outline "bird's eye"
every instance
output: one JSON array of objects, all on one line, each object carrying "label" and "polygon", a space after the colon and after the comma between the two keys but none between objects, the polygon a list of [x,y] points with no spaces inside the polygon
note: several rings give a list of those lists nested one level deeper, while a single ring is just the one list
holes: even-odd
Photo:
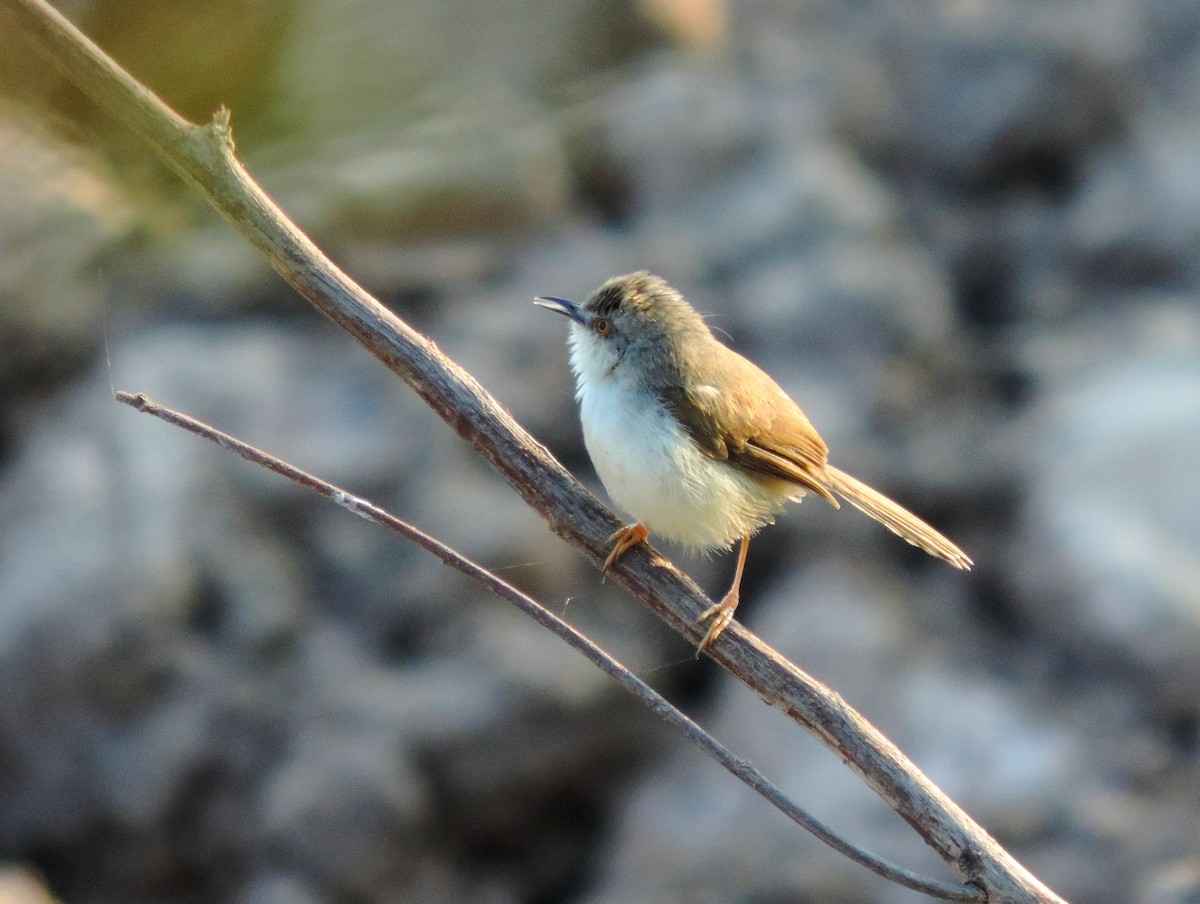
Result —
[{"label": "bird's eye", "polygon": [[593,328],[597,335],[603,336],[609,334],[612,328],[611,320],[601,317],[595,320],[593,324]]}]

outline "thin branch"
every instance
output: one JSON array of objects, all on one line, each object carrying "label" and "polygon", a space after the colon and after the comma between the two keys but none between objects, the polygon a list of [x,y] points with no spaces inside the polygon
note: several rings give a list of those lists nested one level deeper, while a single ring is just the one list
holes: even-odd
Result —
[{"label": "thin branch", "polygon": [[[599,565],[606,554],[605,541],[619,522],[563,469],[471,376],[347,277],[276,207],[235,158],[227,111],[221,111],[207,127],[187,123],[123,70],[43,0],[0,0],[0,10],[82,89],[149,142],[169,165],[194,186],[240,231],[301,294],[403,379],[548,521],[549,526]],[[841,758],[935,849],[964,883],[980,888],[991,902],[1061,902],[923,774],[894,745],[830,689],[813,679],[735,623],[708,653],[721,666],[810,731]],[[672,627],[695,644],[701,637],[694,620],[710,603],[692,581],[651,550],[636,549],[624,557],[612,576]]]},{"label": "thin branch", "polygon": [[981,890],[970,886],[958,886],[927,879],[894,864],[850,842],[787,797],[757,769],[740,758],[604,650],[531,597],[482,566],[414,526],[379,507],[213,427],[176,410],[158,404],[144,395],[117,391],[116,400],[211,441],[253,463],[266,468],[417,544],[453,569],[470,578],[538,622],[588,658],[660,718],[681,731],[692,742],[783,813],[832,848],[888,880],[940,899],[954,901],[982,901]]}]

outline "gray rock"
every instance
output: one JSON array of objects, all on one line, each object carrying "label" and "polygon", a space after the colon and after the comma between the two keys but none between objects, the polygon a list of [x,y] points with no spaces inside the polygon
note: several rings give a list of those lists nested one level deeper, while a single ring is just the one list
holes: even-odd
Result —
[{"label": "gray rock", "polygon": [[1190,165],[1191,155],[1200,137],[1200,118],[1167,116],[1156,110],[1138,119],[1130,140],[1099,155],[1090,168],[1084,189],[1073,204],[1068,225],[1086,278],[1102,287],[1140,284],[1149,280],[1196,279],[1195,251],[1200,243],[1200,189]]},{"label": "gray rock", "polygon": [[238,900],[238,904],[324,904],[330,899],[319,894],[311,887],[293,874],[275,872],[254,878],[251,882],[246,884]]},{"label": "gray rock", "polygon": [[840,63],[848,68],[864,63],[857,71],[847,71],[841,109],[843,123],[869,158],[922,178],[931,177],[973,192],[1010,186],[1047,187],[1069,176],[1085,146],[1113,133],[1121,115],[1132,107],[1110,60],[1081,38],[1084,4],[999,10],[982,8],[957,14],[933,6],[914,15],[873,3],[874,20],[854,35],[869,36],[858,49],[869,57],[846,55]]},{"label": "gray rock", "polygon": [[1074,337],[1030,344],[1030,354],[1042,391],[1021,432],[1028,486],[1019,537],[1010,566],[1021,590],[1017,603],[1030,623],[1054,634],[1056,641],[1090,658],[1115,656],[1151,676],[1156,694],[1181,703],[1192,701],[1200,678],[1200,613],[1194,605],[1195,587],[1200,585],[1200,535],[1194,515],[1200,505],[1200,488],[1192,473],[1200,448],[1200,322],[1192,305],[1161,300],[1141,311],[1080,327]]},{"label": "gray rock", "polygon": [[1185,859],[1165,866],[1150,878],[1142,892],[1136,898],[1137,904],[1193,904],[1200,899],[1200,865],[1193,859]]}]

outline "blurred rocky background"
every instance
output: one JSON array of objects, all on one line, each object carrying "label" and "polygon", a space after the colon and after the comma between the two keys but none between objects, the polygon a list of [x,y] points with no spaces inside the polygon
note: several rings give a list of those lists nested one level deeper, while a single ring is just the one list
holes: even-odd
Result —
[{"label": "blurred rocky background", "polygon": [[[63,12],[188,118],[230,107],[240,154],[271,194],[354,277],[468,368],[581,478],[596,485],[580,439],[560,321],[529,304],[541,292],[580,298],[609,275],[646,267],[665,276],[799,398],[845,468],[925,514],[974,555],[978,569],[963,576],[916,552],[858,514],[807,501],[754,543],[739,617],[801,666],[846,696],[1048,885],[1073,901],[1197,902],[1200,889],[1200,5],[1182,0],[496,0],[70,1]],[[887,856],[941,878],[938,860],[836,759],[607,584],[397,380],[290,291],[238,235],[132,137],[79,95],[5,23],[0,43],[0,901],[70,902],[614,904],[618,902],[913,902],[924,898],[886,884],[805,836],[643,712],[559,641],[409,545],[209,445],[114,403],[111,387],[149,393],[387,506],[526,588],[591,634],[840,830]],[[723,590],[733,561],[679,559],[708,588]]]}]

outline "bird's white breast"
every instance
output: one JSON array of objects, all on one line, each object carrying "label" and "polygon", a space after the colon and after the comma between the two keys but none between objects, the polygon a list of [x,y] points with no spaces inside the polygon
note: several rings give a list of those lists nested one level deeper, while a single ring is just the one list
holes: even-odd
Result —
[{"label": "bird's white breast", "polygon": [[611,499],[654,532],[682,545],[700,549],[724,548],[773,520],[787,494],[765,487],[728,463],[710,459],[698,449],[664,406],[651,393],[610,371],[606,375],[588,371],[575,360],[584,440],[594,466]]}]

